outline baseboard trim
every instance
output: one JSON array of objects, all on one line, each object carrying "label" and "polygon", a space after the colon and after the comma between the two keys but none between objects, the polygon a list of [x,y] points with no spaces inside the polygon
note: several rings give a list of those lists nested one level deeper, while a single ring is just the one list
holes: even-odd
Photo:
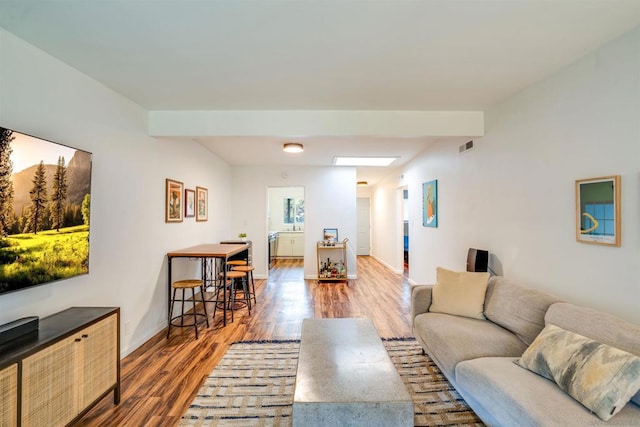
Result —
[{"label": "baseboard trim", "polygon": [[396,269],[394,268],[383,260],[378,257],[374,255],[371,255],[374,259],[382,264],[387,268],[396,274],[403,274],[403,269]]}]

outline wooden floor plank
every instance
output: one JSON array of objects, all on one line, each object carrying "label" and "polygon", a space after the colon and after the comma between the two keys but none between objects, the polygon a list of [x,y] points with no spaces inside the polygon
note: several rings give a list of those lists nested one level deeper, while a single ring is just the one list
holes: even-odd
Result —
[{"label": "wooden floor plank", "polygon": [[172,329],[170,338],[166,340],[166,328],[122,360],[121,366],[122,386],[121,403],[114,406],[111,395],[105,398],[76,424],[82,426],[172,426],[177,424],[206,377],[219,361],[233,342],[252,340],[276,340],[299,339],[303,318],[370,317],[381,337],[403,337],[411,335],[409,316],[410,286],[405,275],[395,274],[371,257],[358,257],[358,280],[349,280],[349,284],[304,280],[302,260],[279,260],[269,274],[269,280],[256,280],[257,303],[253,306],[251,316],[243,309],[235,312],[235,321],[223,328],[220,310],[211,326],[199,330],[199,339],[195,340],[192,328]]}]

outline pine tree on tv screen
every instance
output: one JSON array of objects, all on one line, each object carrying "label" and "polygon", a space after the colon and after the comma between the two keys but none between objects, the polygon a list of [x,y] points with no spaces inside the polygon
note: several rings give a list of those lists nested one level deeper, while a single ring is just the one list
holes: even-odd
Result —
[{"label": "pine tree on tv screen", "polygon": [[75,276],[89,273],[90,191],[91,187],[91,153],[0,127],[0,294]]}]

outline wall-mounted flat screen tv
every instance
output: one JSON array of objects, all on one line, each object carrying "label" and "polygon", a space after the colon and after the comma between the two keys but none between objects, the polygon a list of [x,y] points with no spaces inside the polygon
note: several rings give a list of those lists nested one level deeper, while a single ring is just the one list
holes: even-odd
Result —
[{"label": "wall-mounted flat screen tv", "polygon": [[91,177],[91,153],[5,128],[0,126],[0,294],[11,292],[83,274],[89,274],[89,244]]}]

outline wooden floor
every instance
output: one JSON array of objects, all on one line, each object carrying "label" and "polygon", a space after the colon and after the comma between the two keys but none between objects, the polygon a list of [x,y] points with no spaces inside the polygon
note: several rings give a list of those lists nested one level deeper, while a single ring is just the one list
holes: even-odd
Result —
[{"label": "wooden floor", "polygon": [[251,340],[299,339],[303,318],[370,317],[381,337],[403,337],[411,335],[409,316],[410,287],[405,275],[394,274],[371,257],[358,257],[358,279],[343,283],[318,283],[313,280],[303,280],[302,260],[280,260],[270,272],[269,279],[256,281],[257,302],[249,317],[246,308],[235,312],[235,321],[223,328],[220,310],[216,315],[215,324],[201,329],[196,342],[192,328],[172,329],[170,339],[166,339],[166,328],[142,346],[123,359],[121,364],[122,398],[120,405],[113,405],[112,394],[105,398],[76,425],[85,426],[175,426],[186,410],[205,378],[216,365],[233,342]]}]

